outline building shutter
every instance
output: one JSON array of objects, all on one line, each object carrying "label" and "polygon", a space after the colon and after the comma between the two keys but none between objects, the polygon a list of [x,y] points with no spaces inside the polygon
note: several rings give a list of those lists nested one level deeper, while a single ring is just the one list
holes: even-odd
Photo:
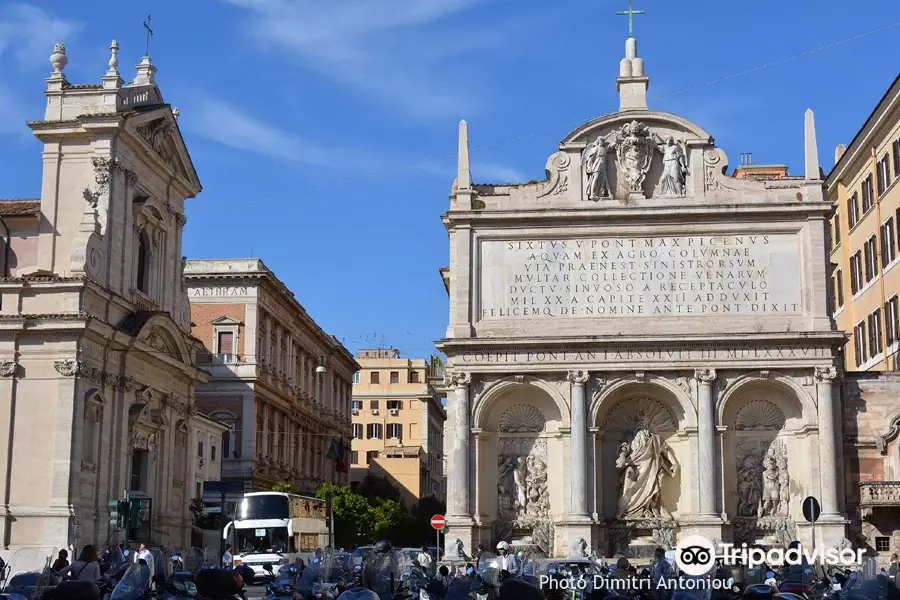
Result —
[{"label": "building shutter", "polygon": [[218,354],[234,354],[234,333],[229,331],[230,332],[219,332],[218,337]]}]

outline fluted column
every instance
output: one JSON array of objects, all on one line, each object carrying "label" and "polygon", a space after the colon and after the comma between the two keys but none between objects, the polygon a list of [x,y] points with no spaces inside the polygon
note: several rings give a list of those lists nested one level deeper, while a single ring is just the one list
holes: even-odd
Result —
[{"label": "fluted column", "polygon": [[469,387],[471,381],[471,374],[466,372],[451,372],[445,378],[445,385],[454,388],[452,397],[453,407],[453,438],[450,446],[448,488],[448,507],[450,516],[459,519],[470,520],[469,460],[470,428]]},{"label": "fluted column", "polygon": [[836,429],[835,405],[833,395],[833,382],[837,375],[836,367],[816,367],[815,372],[818,406],[819,446],[821,510],[823,515],[838,516]]},{"label": "fluted column", "polygon": [[698,384],[698,469],[699,491],[699,513],[704,516],[716,517],[715,487],[716,487],[714,474],[719,471],[715,467],[715,404],[713,400],[713,384],[716,378],[716,373],[714,369],[696,369],[694,376]]},{"label": "fluted column", "polygon": [[568,372],[567,378],[571,386],[570,457],[570,472],[571,516],[575,518],[585,518],[589,516],[587,510],[587,484],[586,480],[587,460],[587,411],[585,395],[585,386],[589,377],[588,372],[580,370],[573,370]]}]

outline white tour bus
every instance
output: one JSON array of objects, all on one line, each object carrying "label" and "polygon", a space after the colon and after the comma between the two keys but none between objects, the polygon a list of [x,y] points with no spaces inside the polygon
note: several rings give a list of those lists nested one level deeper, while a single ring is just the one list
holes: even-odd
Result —
[{"label": "white tour bus", "polygon": [[255,492],[245,494],[236,507],[235,520],[227,524],[223,532],[224,539],[232,544],[235,566],[242,564],[252,567],[257,576],[266,576],[263,564],[272,564],[276,573],[280,564],[294,563],[297,558],[302,558],[307,564],[314,555],[316,548],[324,548],[328,542],[328,534],[324,500],[280,492]]}]

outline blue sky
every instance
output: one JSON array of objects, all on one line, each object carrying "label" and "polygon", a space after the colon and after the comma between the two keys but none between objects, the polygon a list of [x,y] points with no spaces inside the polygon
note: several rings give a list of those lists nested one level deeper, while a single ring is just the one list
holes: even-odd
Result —
[{"label": "blue sky", "polygon": [[[23,122],[42,117],[51,46],[60,39],[68,46],[67,78],[74,83],[98,82],[106,67],[110,39],[120,41],[120,69],[129,81],[144,49],[143,19],[152,11],[151,53],[164,99],[180,109],[180,125],[205,190],[188,204],[184,251],[191,258],[259,256],[277,273],[319,323],[353,350],[361,346],[394,345],[410,355],[425,355],[445,332],[448,302],[437,270],[448,263],[447,235],[440,221],[454,175],[457,126],[462,117],[469,123],[474,181],[495,183],[543,178],[544,162],[565,135],[583,121],[618,108],[614,82],[627,34],[627,19],[614,15],[628,0],[222,0],[123,2],[54,0],[0,5],[0,197],[36,197],[40,191],[41,148]],[[848,143],[897,74],[900,25],[788,61],[780,59],[900,21],[897,0],[871,0],[864,5],[832,0],[759,0],[748,2],[639,0],[635,5],[648,13],[635,18],[635,31],[650,80],[649,106],[685,115],[710,132],[736,165],[742,152],[753,152],[754,163],[786,163],[795,174],[803,170],[803,111],[815,110],[823,168],[831,169],[835,143]],[[701,85],[767,63],[752,73]]]}]

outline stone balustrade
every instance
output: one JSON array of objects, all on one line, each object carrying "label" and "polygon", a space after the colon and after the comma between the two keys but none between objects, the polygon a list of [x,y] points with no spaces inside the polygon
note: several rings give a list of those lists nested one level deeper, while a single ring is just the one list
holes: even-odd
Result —
[{"label": "stone balustrade", "polygon": [[860,506],[900,506],[900,481],[872,481],[868,482],[860,482]]}]

